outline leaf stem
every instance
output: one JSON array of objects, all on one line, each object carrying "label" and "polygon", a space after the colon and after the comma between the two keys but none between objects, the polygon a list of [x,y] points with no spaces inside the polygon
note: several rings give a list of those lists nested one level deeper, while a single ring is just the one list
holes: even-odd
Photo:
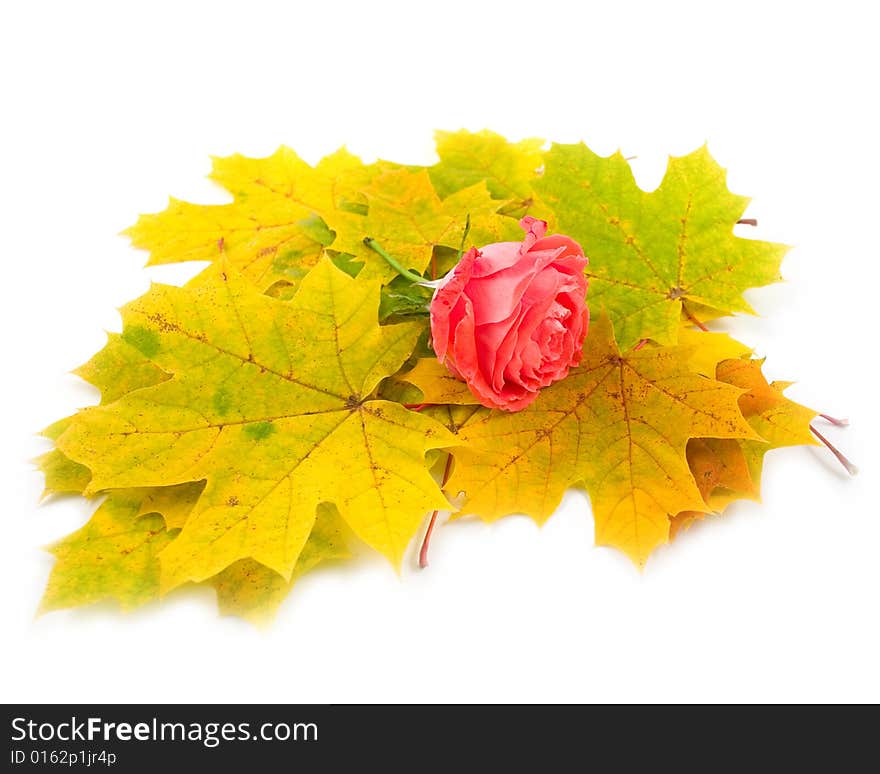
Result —
[{"label": "leaf stem", "polygon": [[850,461],[826,438],[810,424],[810,429],[813,434],[830,450],[841,464],[851,476],[855,476],[858,472],[858,468]]},{"label": "leaf stem", "polygon": [[[434,510],[431,516],[419,553],[419,567],[423,569],[428,567],[428,553],[431,537],[433,533],[439,512],[439,510]],[[452,454],[448,454],[441,483],[441,488],[446,485],[451,471]]]},{"label": "leaf stem", "polygon": [[707,327],[690,312],[682,301],[682,309],[689,320],[693,323],[701,330],[705,332],[709,332],[709,328]]},{"label": "leaf stem", "polygon": [[414,283],[424,283],[425,278],[407,269],[383,249],[376,240],[370,237],[366,237],[363,241],[365,245],[377,253],[393,268],[402,276]]},{"label": "leaf stem", "polygon": [[758,226],[758,221],[754,218],[742,218],[735,223],[739,224],[753,226]]},{"label": "leaf stem", "polygon": [[840,427],[845,427],[849,425],[849,419],[838,419],[823,413],[818,415],[831,424]]}]

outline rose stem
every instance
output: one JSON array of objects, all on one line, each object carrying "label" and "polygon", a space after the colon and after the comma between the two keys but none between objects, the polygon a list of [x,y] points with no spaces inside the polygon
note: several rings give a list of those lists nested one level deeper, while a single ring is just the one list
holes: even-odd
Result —
[{"label": "rose stem", "polygon": [[642,339],[634,346],[633,351],[637,351],[641,349],[648,343],[649,339]]},{"label": "rose stem", "polygon": [[759,222],[754,218],[744,218],[739,220],[735,223],[744,225],[757,226]]},{"label": "rose stem", "polygon": [[849,419],[838,419],[823,413],[818,415],[828,422],[836,426],[845,427],[849,425]]},{"label": "rose stem", "polygon": [[[435,525],[439,510],[434,510],[431,516],[419,553],[419,567],[423,569],[428,566],[428,553],[430,541]],[[446,463],[441,484],[441,488],[446,485],[451,471],[452,456],[450,453],[447,457]]]},{"label": "rose stem", "polygon": [[418,412],[425,408],[433,406],[438,404],[426,403],[420,403],[418,404],[400,404],[405,408],[414,411]]},{"label": "rose stem", "polygon": [[810,424],[810,429],[815,436],[830,450],[850,475],[855,476],[858,472],[858,468],[851,462],[827,439],[817,430]]},{"label": "rose stem", "polygon": [[692,314],[682,302],[682,308],[687,318],[697,326],[701,330],[705,332],[709,332],[709,329]]},{"label": "rose stem", "polygon": [[422,283],[426,280],[421,276],[405,268],[382,248],[376,240],[370,237],[366,237],[363,241],[366,246],[373,250],[383,258],[384,258],[389,265],[397,271],[400,275],[414,283]]}]

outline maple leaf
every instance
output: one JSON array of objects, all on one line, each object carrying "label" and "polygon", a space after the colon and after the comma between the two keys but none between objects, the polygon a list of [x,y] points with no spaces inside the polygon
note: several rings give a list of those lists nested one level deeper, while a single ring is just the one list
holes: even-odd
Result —
[{"label": "maple leaf", "polygon": [[546,172],[533,184],[556,214],[558,229],[581,243],[589,259],[590,305],[603,306],[610,316],[620,348],[624,351],[644,338],[668,345],[676,342],[684,302],[695,302],[724,314],[753,311],[741,294],[747,289],[780,280],[779,266],[787,246],[733,236],[733,228],[749,201],[726,190],[725,171],[712,159],[705,147],[683,157],[671,157],[663,181],[653,193],[638,188],[629,165],[619,152],[603,159],[582,144],[554,146],[545,154]]},{"label": "maple leaf", "polygon": [[[100,390],[102,404],[112,402],[123,395],[136,389],[158,383],[168,378],[167,374],[153,364],[146,355],[151,352],[156,340],[151,332],[139,327],[130,328],[122,334],[109,333],[106,346],[73,372]],[[45,479],[43,497],[58,493],[83,493],[91,480],[91,472],[86,466],[72,460],[56,447],[35,460]],[[55,441],[71,424],[73,416],[57,421],[41,432],[43,436]]]},{"label": "maple leaf", "polygon": [[[153,506],[169,506],[182,515],[187,501],[192,508],[192,484],[158,488],[112,490],[84,527],[48,548],[56,559],[40,607],[41,612],[86,605],[109,599],[117,601],[124,610],[130,610],[160,598],[160,554],[180,532],[168,524],[168,515],[152,510]],[[313,529],[300,554],[289,581],[252,560],[240,560],[205,582],[216,590],[222,614],[239,616],[257,625],[268,623],[297,580],[324,560],[348,558],[347,533],[335,510],[324,505],[319,510]]]},{"label": "maple leaf", "polygon": [[[159,596],[159,566],[157,553],[184,525],[204,487],[204,480],[174,486],[112,490],[105,501],[85,527],[50,548],[57,560],[41,605],[42,612],[88,604],[112,597],[126,610],[154,600]],[[218,604],[222,614],[241,617],[258,626],[269,624],[296,581],[322,561],[348,558],[351,539],[335,508],[325,503],[318,507],[315,525],[299,556],[289,581],[252,559],[242,559],[204,582],[216,589]],[[51,458],[56,464],[47,468],[40,462],[46,475],[46,492],[82,492],[91,480],[90,472],[55,448],[41,459]],[[71,423],[69,418],[56,423],[43,433],[48,437],[57,437]],[[161,517],[165,533],[155,517]],[[122,342],[118,336],[111,342]]]},{"label": "maple leaf", "polygon": [[[763,439],[763,443],[744,441],[740,444],[751,475],[756,485],[755,498],[760,495],[759,489],[764,457],[770,450],[797,445],[819,445],[809,427],[817,412],[785,397],[783,392],[791,383],[777,381],[768,383],[762,372],[764,359],[733,359],[720,362],[716,370],[716,378],[745,390],[739,401],[740,408],[747,421]],[[714,510],[723,507],[730,501],[717,494],[709,501]]]},{"label": "maple leaf", "polygon": [[159,570],[158,555],[171,541],[174,535],[166,530],[162,517],[157,514],[136,518],[143,496],[143,490],[133,489],[110,494],[85,526],[48,549],[57,557],[41,605],[41,612],[93,603],[108,598],[116,599],[124,609],[130,609],[157,598],[159,589]]},{"label": "maple leaf", "polygon": [[818,445],[809,428],[810,422],[817,416],[817,412],[790,400],[783,395],[784,391],[792,382],[776,381],[768,383],[761,370],[766,359],[725,359],[716,367],[716,378],[745,390],[739,401],[741,410],[746,418],[768,443],[759,445],[764,454],[771,449],[786,446],[807,444]]},{"label": "maple leaf", "polygon": [[[782,393],[789,383],[783,382],[768,383],[762,372],[763,359],[733,358],[717,363],[716,379],[734,385],[744,390],[737,402],[748,424],[763,438],[761,442],[748,439],[733,440],[707,439],[691,440],[688,446],[688,461],[707,504],[713,512],[720,513],[732,502],[739,499],[759,499],[763,458],[769,450],[790,446],[818,444],[810,430],[810,424],[817,415],[815,411],[789,400]],[[694,521],[703,518],[704,512],[685,511],[672,516],[672,536]]]},{"label": "maple leaf", "polygon": [[[713,493],[719,490],[736,493],[737,498],[757,499],[758,487],[752,476],[742,450],[741,441],[730,439],[691,439],[688,443],[686,456],[695,481],[705,502],[710,505]],[[680,531],[695,521],[705,518],[704,511],[683,511],[677,514],[670,514],[670,540],[675,538]]]},{"label": "maple leaf", "polygon": [[101,404],[111,403],[126,394],[142,387],[148,387],[166,380],[170,376],[148,359],[159,347],[159,335],[147,327],[132,325],[124,329],[122,334],[108,333],[106,345],[87,362],[73,372],[98,389],[101,394]]},{"label": "maple leaf", "polygon": [[447,406],[425,409],[456,433],[462,445],[452,450],[455,462],[447,491],[466,495],[459,515],[474,513],[488,521],[511,513],[525,513],[542,522],[554,511],[567,487],[584,483],[591,497],[598,544],[618,547],[641,565],[654,548],[669,539],[669,514],[706,508],[684,456],[688,440],[695,437],[760,439],[743,418],[736,403],[742,390],[695,373],[689,366],[687,347],[648,347],[622,355],[617,347],[608,318],[600,317],[593,322],[582,362],[567,378],[543,390],[533,405],[515,415],[471,406]]},{"label": "maple leaf", "polygon": [[757,496],[758,491],[757,482],[753,480],[751,472],[742,450],[743,444],[751,443],[765,448],[767,443],[734,439],[712,438],[693,438],[688,443],[686,456],[698,487],[708,505],[712,493],[721,488],[737,492],[744,496]]},{"label": "maple leaf", "polygon": [[[376,241],[405,267],[423,273],[431,261],[435,248],[444,247],[457,250],[461,245],[469,222],[468,241],[479,245],[508,240],[521,240],[522,233],[515,220],[498,213],[499,202],[493,199],[483,181],[456,192],[444,199],[437,194],[426,170],[387,170],[363,190],[369,205],[360,230],[361,238],[345,247],[365,263],[363,277],[377,277],[386,282],[395,276],[395,271],[383,260],[378,260],[374,252],[362,243],[362,237],[367,235]],[[452,266],[443,266],[443,272]],[[435,265],[435,273],[441,273]]]},{"label": "maple leaf", "polygon": [[[394,376],[385,387],[386,394],[393,395],[402,402],[432,404],[479,404],[479,401],[463,380],[452,375],[447,367],[435,357],[418,358],[411,370]],[[412,393],[412,387],[417,389],[416,393]]]},{"label": "maple leaf", "polygon": [[437,131],[434,136],[440,161],[429,169],[430,178],[439,194],[443,197],[484,181],[493,199],[509,200],[509,206],[524,214],[533,204],[532,184],[543,161],[541,149],[544,143],[543,139],[529,138],[512,144],[499,134],[486,130],[476,132],[462,131],[457,132]]},{"label": "maple leaf", "polygon": [[[383,388],[385,394],[392,399],[407,403],[477,405],[479,401],[470,390],[465,382],[451,374],[447,368],[434,357],[422,357],[408,370],[390,378]],[[692,371],[705,376],[714,377],[717,364],[723,360],[740,357],[751,353],[751,349],[723,332],[706,332],[685,328],[680,331],[677,351]],[[590,348],[594,344],[588,337],[584,346]]]},{"label": "maple leaf", "polygon": [[150,359],[173,378],[125,395],[113,403],[81,411],[57,442],[61,451],[93,472],[86,494],[104,489],[165,485],[206,479],[207,486],[177,539],[162,553],[163,585],[167,590],[188,580],[205,580],[239,559],[252,558],[288,578],[315,520],[315,508],[322,502],[334,502],[355,533],[396,563],[426,511],[448,505],[425,467],[424,452],[456,443],[438,422],[392,403],[369,397],[381,379],[395,372],[411,353],[422,325],[409,323],[380,327],[376,321],[380,283],[351,279],[324,259],[307,275],[291,302],[277,301],[260,294],[221,262],[198,285],[182,288],[157,285],[123,310],[124,326],[142,328],[155,336]]},{"label": "maple leaf", "polygon": [[[556,145],[545,154],[539,139],[510,143],[493,132],[437,132],[438,163],[428,168],[380,162],[366,165],[343,149],[310,166],[287,147],[262,160],[238,155],[214,159],[211,177],[233,196],[229,205],[201,205],[172,200],[165,212],[144,216],[127,232],[135,245],[151,250],[150,264],[206,259],[213,265],[181,288],[157,285],[123,310],[124,330],[76,372],[100,390],[102,403],[55,423],[42,433],[57,445],[36,461],[45,474],[46,491],[105,497],[87,525],[51,548],[57,558],[42,610],[113,598],[130,609],[190,581],[214,587],[221,612],[262,624],[271,619],[297,579],[321,562],[347,557],[356,535],[397,563],[426,512],[450,507],[441,489],[465,501],[461,512],[491,519],[521,511],[541,522],[555,510],[566,487],[584,485],[592,498],[597,543],[622,548],[638,565],[682,527],[738,498],[758,498],[764,454],[781,446],[812,442],[812,411],[784,398],[785,382],[767,383],[749,349],[725,334],[699,332],[688,326],[749,309],[742,292],[777,279],[784,246],[732,235],[748,200],[726,190],[725,174],[704,148],[671,161],[663,181],[653,193],[640,190],[620,153],[603,159],[582,145]],[[439,277],[458,260],[465,235],[476,246],[522,238],[515,220],[527,211],[581,242],[590,257],[592,324],[582,364],[515,415],[487,410],[429,352],[424,314],[430,292],[400,277],[364,240],[369,236],[407,268]]]},{"label": "maple leaf", "polygon": [[[233,195],[233,203],[220,205],[199,205],[172,199],[164,212],[142,216],[126,233],[136,246],[150,251],[149,265],[195,260],[216,261],[224,254],[232,265],[264,291],[277,282],[299,276],[303,270],[315,265],[327,247],[352,224],[359,223],[366,209],[365,201],[359,192],[374,175],[389,168],[387,163],[365,166],[360,160],[343,149],[324,158],[314,167],[301,160],[291,149],[283,146],[267,158],[249,158],[238,154],[225,158],[214,158],[210,177]],[[357,242],[357,238],[349,236],[346,243]]]},{"label": "maple leaf", "polygon": [[[91,473],[87,467],[73,461],[56,448],[55,448],[35,459],[36,466],[44,473],[44,489],[42,494],[43,498],[53,494],[70,493],[82,493],[90,481]],[[40,433],[45,437],[55,441],[70,425],[73,417],[68,417],[54,423]]]},{"label": "maple leaf", "polygon": [[[138,490],[142,492],[141,501],[135,519],[152,514],[158,514],[162,516],[167,530],[178,530],[183,527],[197,503],[205,486],[205,481],[196,481],[170,486],[162,486]],[[130,490],[115,490],[117,493]]]},{"label": "maple leaf", "polygon": [[[139,388],[154,385],[170,377],[149,360],[149,355],[153,353],[158,341],[157,335],[141,326],[133,326],[126,329],[122,334],[108,333],[106,345],[88,361],[73,372],[99,390],[102,404],[111,403],[120,397]],[[83,493],[91,480],[91,472],[86,466],[73,461],[56,447],[35,460],[45,479],[44,497],[56,493]],[[43,436],[55,441],[71,424],[73,416],[57,421],[41,432]]]},{"label": "maple leaf", "polygon": [[683,355],[687,357],[690,368],[703,375],[715,378],[717,365],[723,360],[736,359],[752,354],[752,349],[725,333],[703,331],[689,327],[683,327],[678,333],[678,345]]},{"label": "maple leaf", "polygon": [[265,626],[273,620],[281,604],[299,579],[322,562],[346,559],[351,556],[349,531],[335,507],[323,502],[318,508],[316,519],[308,540],[304,545],[289,579],[251,559],[239,560],[208,581],[216,590],[219,609],[222,614],[240,617],[258,626]]}]

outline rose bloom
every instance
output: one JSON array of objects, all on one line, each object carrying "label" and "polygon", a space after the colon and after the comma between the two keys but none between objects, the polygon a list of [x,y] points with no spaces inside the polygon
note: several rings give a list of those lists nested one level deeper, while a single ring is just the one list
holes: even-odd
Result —
[{"label": "rose bloom", "polygon": [[522,410],[536,399],[539,390],[565,377],[571,367],[579,363],[590,316],[585,301],[587,286],[584,270],[587,260],[579,243],[564,235],[545,236],[547,222],[526,216],[519,222],[526,233],[523,243],[509,242],[495,243],[467,252],[434,293],[430,308],[433,347],[438,359],[458,378],[466,382],[472,392],[484,406],[512,411]]}]

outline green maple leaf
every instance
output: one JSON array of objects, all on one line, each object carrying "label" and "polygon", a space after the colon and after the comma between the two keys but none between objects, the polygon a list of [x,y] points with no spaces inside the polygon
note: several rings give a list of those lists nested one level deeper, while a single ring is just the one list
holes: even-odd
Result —
[{"label": "green maple leaf", "polygon": [[746,289],[778,281],[780,261],[788,248],[783,245],[736,237],[732,231],[749,200],[727,191],[724,172],[704,147],[688,155],[670,159],[668,169],[658,189],[649,193],[638,188],[629,165],[620,152],[603,159],[583,145],[554,145],[545,156],[546,170],[535,186],[556,215],[558,230],[579,241],[590,260],[587,272],[590,279],[589,302],[592,308],[604,308],[611,318],[620,347],[624,351],[644,338],[667,344],[675,343],[684,304],[690,302],[714,309],[719,313],[754,312],[741,295]]},{"label": "green maple leaf", "polygon": [[457,132],[436,131],[435,137],[439,162],[429,169],[431,180],[440,195],[444,197],[475,184],[484,183],[494,199],[508,200],[513,207],[526,211],[533,203],[532,181],[536,178],[538,168],[543,164],[542,153],[543,139],[531,138],[514,143],[509,142],[499,134],[486,130],[474,133],[462,130]]},{"label": "green maple leaf", "polygon": [[164,587],[209,578],[239,559],[251,558],[289,578],[322,501],[335,503],[355,533],[397,563],[426,511],[448,505],[425,467],[424,453],[456,442],[443,427],[431,419],[370,395],[381,379],[395,372],[411,353],[422,327],[417,322],[381,327],[376,322],[380,283],[354,280],[323,260],[305,278],[292,302],[280,302],[262,295],[220,263],[196,286],[180,288],[159,285],[123,310],[124,328],[138,327],[153,334],[151,361],[173,378],[126,394],[113,403],[81,411],[58,440],[58,449],[93,473],[86,494],[107,489],[166,485],[206,479],[206,488],[180,534],[162,553]]}]

